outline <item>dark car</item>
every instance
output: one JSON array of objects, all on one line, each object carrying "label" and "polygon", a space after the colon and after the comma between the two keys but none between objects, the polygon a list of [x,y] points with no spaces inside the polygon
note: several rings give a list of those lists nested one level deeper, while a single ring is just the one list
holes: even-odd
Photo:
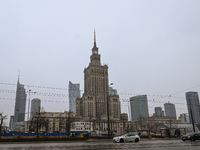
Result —
[{"label": "dark car", "polygon": [[194,141],[199,140],[200,140],[200,133],[196,133],[192,132],[193,133],[187,133],[187,134],[182,136],[181,138],[183,141],[188,140]]}]

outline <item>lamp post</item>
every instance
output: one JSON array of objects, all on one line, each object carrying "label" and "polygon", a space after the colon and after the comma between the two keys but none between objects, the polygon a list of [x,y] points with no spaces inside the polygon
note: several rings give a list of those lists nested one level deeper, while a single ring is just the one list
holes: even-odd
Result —
[{"label": "lamp post", "polygon": [[37,93],[35,92],[31,92],[31,90],[29,90],[28,93],[29,93],[29,97],[28,106],[28,110],[27,121],[30,119],[29,116],[30,103],[30,93]]},{"label": "lamp post", "polygon": [[[108,88],[107,97],[107,115],[108,129],[108,139],[110,139],[110,130],[109,117],[109,90]],[[113,83],[109,84],[112,85],[113,85]]]}]

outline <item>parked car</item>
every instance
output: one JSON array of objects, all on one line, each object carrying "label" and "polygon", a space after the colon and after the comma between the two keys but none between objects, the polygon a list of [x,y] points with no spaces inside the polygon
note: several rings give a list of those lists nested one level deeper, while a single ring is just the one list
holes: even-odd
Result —
[{"label": "parked car", "polygon": [[196,133],[192,132],[193,133],[187,133],[187,134],[182,136],[181,138],[183,141],[188,140],[194,141],[199,140],[200,140],[200,133]]},{"label": "parked car", "polygon": [[115,137],[113,138],[113,142],[117,142],[115,143],[121,142],[119,143],[128,142],[139,142],[140,138],[139,135],[137,135],[133,133],[129,133],[125,134],[121,136]]}]

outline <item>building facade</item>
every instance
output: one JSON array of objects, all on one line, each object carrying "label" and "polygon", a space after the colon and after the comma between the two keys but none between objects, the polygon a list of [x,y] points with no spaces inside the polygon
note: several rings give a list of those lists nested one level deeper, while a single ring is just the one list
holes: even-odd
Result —
[{"label": "building facade", "polygon": [[76,116],[75,113],[74,113],[70,111],[66,111],[64,112],[40,112],[40,113],[33,116],[32,119],[32,120],[26,122],[26,129],[25,127],[26,132],[28,132],[32,131],[36,132],[37,128],[37,124],[39,124],[39,129],[38,127],[39,132],[45,132],[62,131],[67,131],[69,127],[69,132],[74,126],[74,122],[76,122],[80,121],[80,117]]},{"label": "building facade", "polygon": [[94,45],[92,49],[92,54],[90,57],[90,62],[88,67],[84,69],[84,92],[82,97],[81,98],[77,98],[76,103],[76,114],[83,117],[83,121],[96,120],[100,120],[104,125],[107,121],[107,101],[109,101],[109,118],[114,122],[119,122],[120,118],[120,116],[119,95],[109,95],[108,76],[108,66],[106,65],[102,65],[100,60],[101,60],[100,54],[98,52],[98,48],[96,45],[96,38],[94,33]]},{"label": "building facade", "polygon": [[175,105],[171,103],[165,103],[164,106],[165,111],[165,115],[168,117],[176,117],[176,112]]},{"label": "building facade", "polygon": [[138,95],[140,96],[135,96],[130,98],[131,113],[131,117],[132,121],[136,121],[140,120],[145,117],[149,117],[148,109],[147,96],[145,95]]},{"label": "building facade", "polygon": [[16,94],[15,106],[14,115],[14,122],[21,122],[25,121],[25,116],[26,100],[26,92],[24,86],[25,85],[20,84],[19,79],[18,77],[17,87]]},{"label": "building facade", "polygon": [[188,112],[190,120],[190,123],[192,123],[192,118],[191,118],[193,115],[193,119],[194,123],[200,123],[200,107],[198,93],[196,92],[189,91],[191,92],[186,92],[186,97]]},{"label": "building facade", "polygon": [[164,115],[164,110],[163,112],[162,107],[155,107],[154,111],[155,109],[155,114],[154,112],[153,116],[158,116],[163,117]]},{"label": "building facade", "polygon": [[74,121],[73,126],[71,130],[72,131],[86,131],[90,132],[93,131],[93,122],[75,122]]},{"label": "building facade", "polygon": [[182,123],[190,123],[189,116],[186,114],[180,114],[180,115],[178,119],[179,121],[180,119]]},{"label": "building facade", "polygon": [[69,99],[69,110],[75,113],[76,113],[76,99],[80,97],[80,84],[73,84],[70,80],[69,83],[68,91]]},{"label": "building facade", "polygon": [[38,112],[40,112],[41,106],[41,100],[37,98],[35,98],[31,100],[31,108],[30,121],[32,119],[33,115],[34,115]]}]

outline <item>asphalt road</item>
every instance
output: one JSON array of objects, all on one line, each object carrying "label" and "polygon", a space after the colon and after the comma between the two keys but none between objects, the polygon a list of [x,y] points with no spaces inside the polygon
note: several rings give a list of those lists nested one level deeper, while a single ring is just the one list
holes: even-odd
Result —
[{"label": "asphalt road", "polygon": [[154,150],[191,150],[189,149],[196,150],[200,150],[200,141],[196,141],[194,142],[188,141],[184,142],[180,140],[176,140],[170,139],[172,140],[142,140],[137,143],[133,142],[134,143],[114,143],[110,140],[94,140],[75,142],[65,142],[45,143],[8,143],[5,144],[1,143],[0,146],[0,150],[62,150],[66,149],[73,150],[105,150],[109,149],[118,150],[124,149],[123,150],[135,149]]}]

